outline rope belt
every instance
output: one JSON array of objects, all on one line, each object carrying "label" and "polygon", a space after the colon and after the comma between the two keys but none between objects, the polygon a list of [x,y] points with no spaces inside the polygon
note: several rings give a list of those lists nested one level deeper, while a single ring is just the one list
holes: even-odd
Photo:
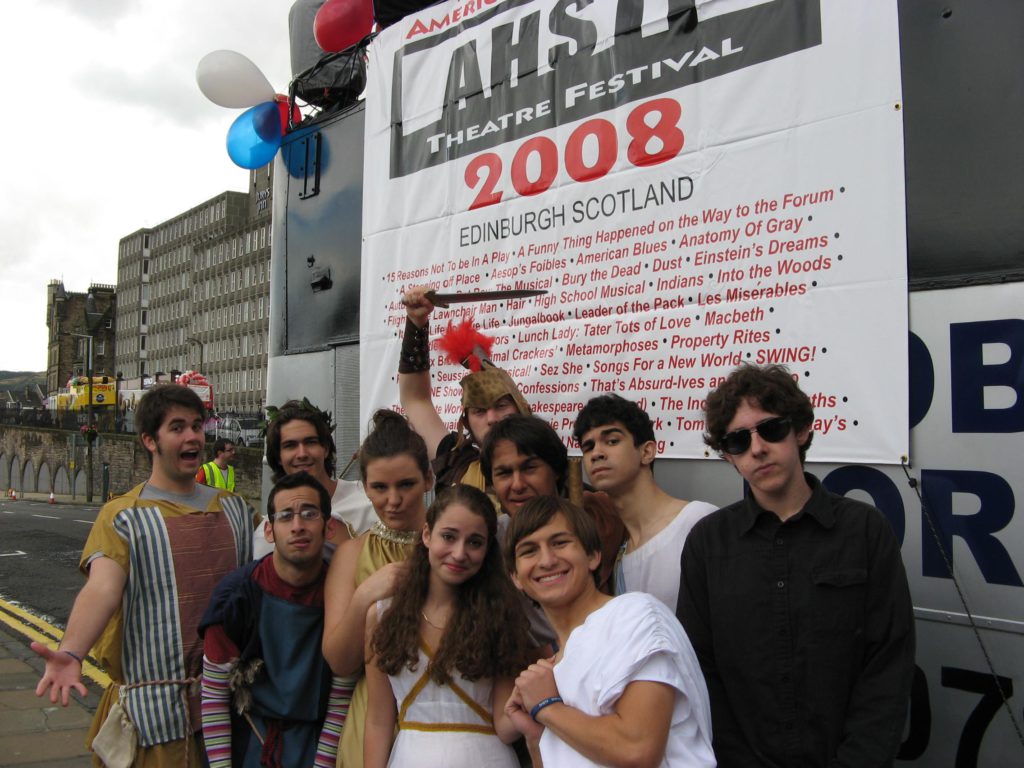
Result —
[{"label": "rope belt", "polygon": [[168,679],[140,682],[120,685],[118,693],[119,700],[123,700],[125,691],[135,689],[163,685],[179,685],[184,713],[186,730],[185,739],[185,761],[184,768],[190,768],[190,757],[191,751],[190,746],[193,740],[193,733],[187,687],[200,682],[200,677],[192,677],[184,679]]}]

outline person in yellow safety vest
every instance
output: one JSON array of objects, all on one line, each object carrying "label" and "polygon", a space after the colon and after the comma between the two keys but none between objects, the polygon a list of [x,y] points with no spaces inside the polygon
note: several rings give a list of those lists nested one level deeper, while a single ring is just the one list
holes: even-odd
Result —
[{"label": "person in yellow safety vest", "polygon": [[196,481],[209,486],[225,489],[230,492],[234,492],[235,486],[235,468],[228,463],[235,457],[236,444],[224,438],[218,438],[214,444],[214,460],[202,465],[196,475]]}]

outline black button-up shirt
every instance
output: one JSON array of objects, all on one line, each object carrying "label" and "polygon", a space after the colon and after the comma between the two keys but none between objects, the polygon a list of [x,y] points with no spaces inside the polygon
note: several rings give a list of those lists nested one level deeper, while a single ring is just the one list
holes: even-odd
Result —
[{"label": "black button-up shirt", "polygon": [[708,686],[712,712],[714,745],[720,768],[755,766],[762,768],[867,768],[891,765],[901,739],[914,667],[914,643],[912,603],[896,537],[886,518],[873,506],[828,492],[813,475],[805,475],[813,494],[802,510],[784,523],[749,497],[702,519],[687,538],[682,558],[682,582],[677,613],[696,650]]}]

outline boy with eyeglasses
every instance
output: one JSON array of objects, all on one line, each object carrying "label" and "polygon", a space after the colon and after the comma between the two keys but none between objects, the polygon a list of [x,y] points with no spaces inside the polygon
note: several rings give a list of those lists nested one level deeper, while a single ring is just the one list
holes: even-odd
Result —
[{"label": "boy with eyeglasses", "polygon": [[327,491],[312,474],[301,471],[281,477],[269,494],[264,534],[273,547],[272,553],[227,575],[215,589],[199,629],[203,639],[202,720],[206,751],[211,768],[226,766],[334,766],[343,717],[339,695],[344,681],[333,676],[321,653],[324,618],[323,604],[326,569],[323,553],[332,503]]},{"label": "boy with eyeglasses", "polygon": [[743,766],[871,767],[892,765],[901,740],[914,668],[914,639],[912,605],[897,538],[882,512],[867,504],[830,493],[802,467],[812,439],[813,407],[785,367],[743,365],[707,397],[705,443],[733,465],[749,486],[747,497],[702,519],[688,536],[682,556],[682,579],[677,614],[696,650],[709,689],[715,750],[720,768]]}]

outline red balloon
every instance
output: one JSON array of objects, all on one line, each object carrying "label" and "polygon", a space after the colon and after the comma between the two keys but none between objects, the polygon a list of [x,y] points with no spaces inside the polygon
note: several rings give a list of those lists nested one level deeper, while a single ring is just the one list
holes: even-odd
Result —
[{"label": "red balloon", "polygon": [[328,0],[319,8],[314,21],[314,36],[318,45],[326,52],[339,52],[356,44],[371,32],[373,23],[373,9],[372,0]]},{"label": "red balloon", "polygon": [[[288,111],[288,95],[276,94],[275,99],[280,114],[282,134],[286,134],[289,130]],[[303,117],[297,104],[292,109],[292,123],[297,126],[301,121]]]}]

